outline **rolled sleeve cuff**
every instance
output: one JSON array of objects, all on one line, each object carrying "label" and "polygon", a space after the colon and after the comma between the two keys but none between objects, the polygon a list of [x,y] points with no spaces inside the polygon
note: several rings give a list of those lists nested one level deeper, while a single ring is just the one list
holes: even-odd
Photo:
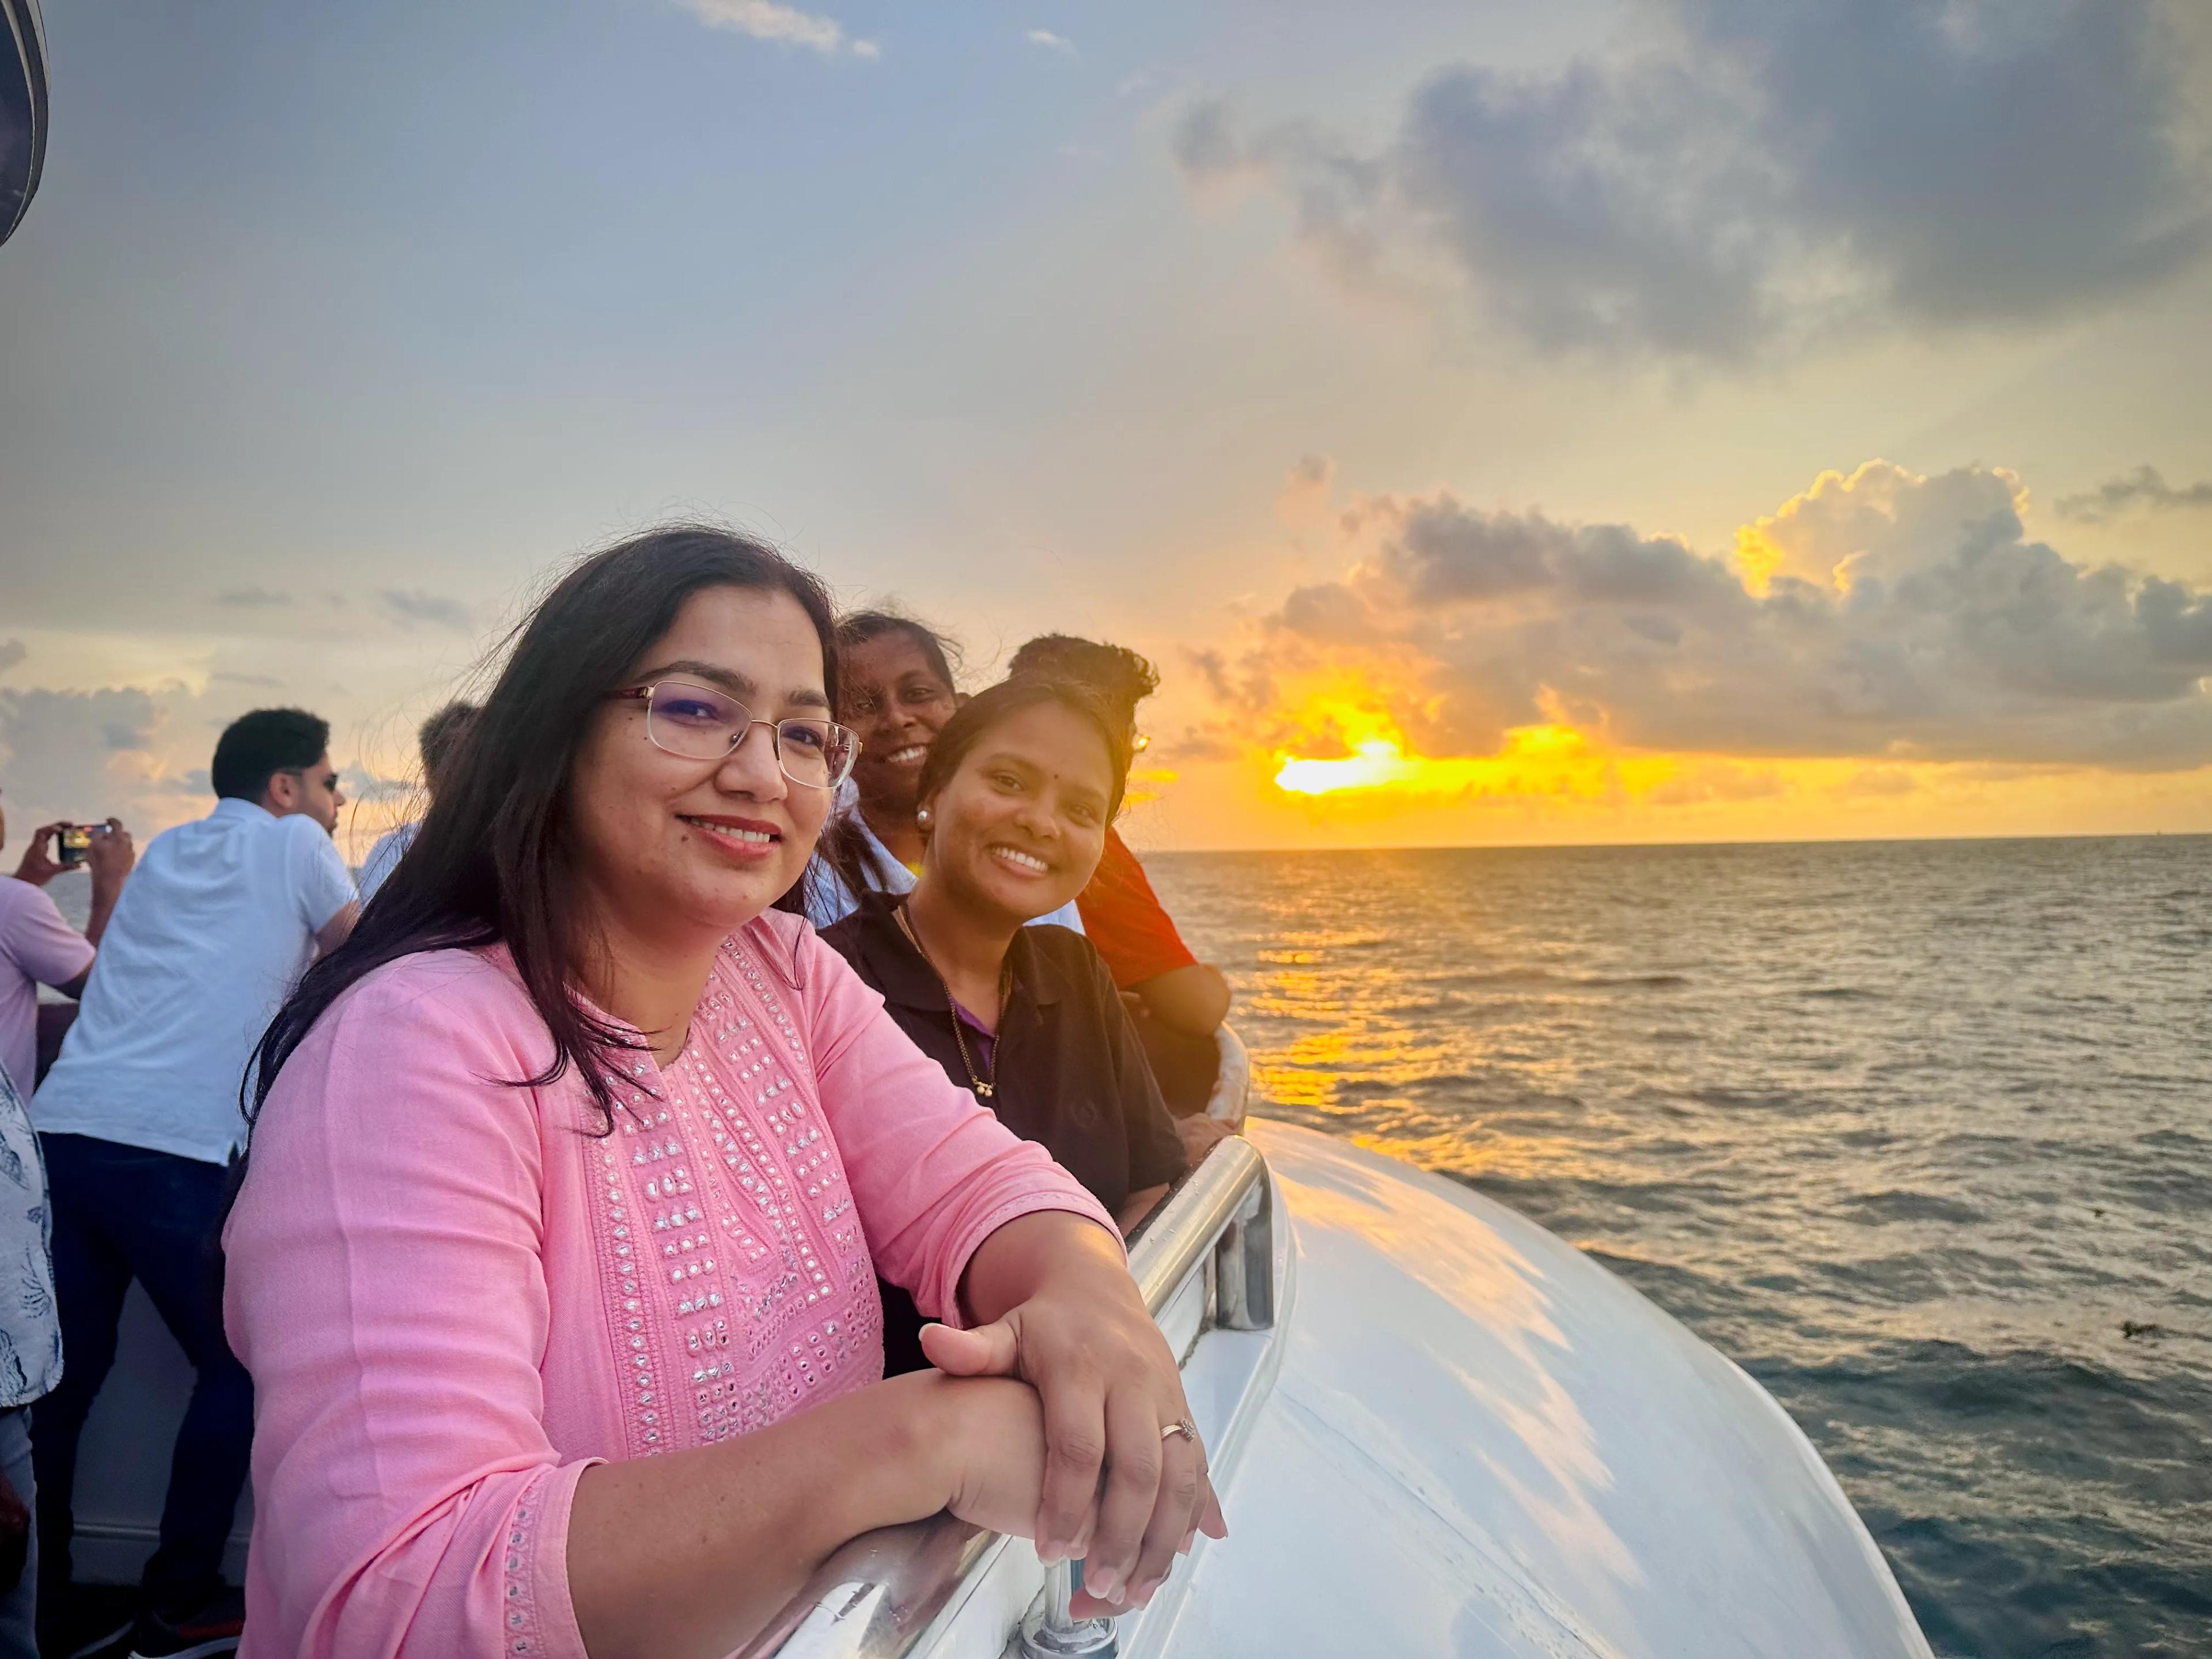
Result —
[{"label": "rolled sleeve cuff", "polygon": [[528,1485],[511,1518],[505,1546],[501,1653],[550,1659],[588,1659],[572,1601],[568,1576],[568,1539],[575,1490],[584,1471],[606,1460],[593,1457],[549,1468]]},{"label": "rolled sleeve cuff", "polygon": [[1050,1211],[1066,1212],[1094,1222],[1103,1229],[1126,1258],[1126,1247],[1119,1229],[1108,1212],[1088,1192],[1071,1185],[1072,1189],[1039,1189],[1006,1199],[984,1212],[980,1220],[965,1229],[947,1256],[947,1269],[939,1282],[928,1287],[934,1298],[939,1322],[965,1329],[969,1324],[959,1304],[958,1287],[975,1252],[999,1228],[1025,1214]]}]

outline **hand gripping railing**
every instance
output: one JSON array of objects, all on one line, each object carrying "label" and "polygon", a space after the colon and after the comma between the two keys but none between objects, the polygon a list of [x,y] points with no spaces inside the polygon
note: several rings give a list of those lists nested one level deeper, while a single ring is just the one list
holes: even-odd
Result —
[{"label": "hand gripping railing", "polygon": [[[831,1555],[781,1613],[732,1659],[902,1659],[1000,1537],[943,1513],[926,1520],[877,1530],[852,1540]],[[1164,1202],[1130,1249],[1130,1268],[1149,1312],[1157,1317],[1173,1294],[1212,1255],[1215,1265],[1214,1327],[1262,1330],[1273,1323],[1272,1206],[1264,1160],[1249,1141],[1234,1137],[1221,1141]],[[1064,1613],[1066,1590],[1057,1573],[1048,1595],[1058,1597]]]}]

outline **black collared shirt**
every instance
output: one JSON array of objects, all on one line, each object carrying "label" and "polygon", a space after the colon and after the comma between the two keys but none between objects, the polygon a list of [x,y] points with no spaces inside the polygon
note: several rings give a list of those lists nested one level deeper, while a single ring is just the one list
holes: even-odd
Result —
[{"label": "black collared shirt", "polygon": [[[1064,927],[1036,926],[1019,929],[1009,952],[1010,987],[998,1024],[993,1097],[984,1103],[1018,1136],[1040,1144],[1109,1211],[1116,1213],[1131,1192],[1175,1180],[1188,1165],[1137,1034],[1105,965],[1086,939]],[[945,985],[899,926],[893,897],[864,895],[860,908],[822,934],[884,999],[887,1011],[909,1037],[963,1090],[971,1085],[954,1037]],[[971,1036],[969,1054],[982,1065]]]}]

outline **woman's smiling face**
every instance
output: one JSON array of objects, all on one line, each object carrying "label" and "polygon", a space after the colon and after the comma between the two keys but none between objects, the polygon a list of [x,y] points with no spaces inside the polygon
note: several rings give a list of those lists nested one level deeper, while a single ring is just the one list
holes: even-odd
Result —
[{"label": "woman's smiling face", "polygon": [[1044,702],[1011,715],[982,734],[934,799],[927,802],[932,816],[924,877],[941,881],[957,901],[1017,924],[1051,912],[1077,897],[1097,869],[1111,810],[1113,765],[1105,740],[1091,723],[1059,702]]},{"label": "woman's smiling face", "polygon": [[956,710],[957,696],[915,638],[902,627],[842,649],[840,654],[841,709],[838,718],[858,732],[863,746],[852,776],[863,804],[879,813],[912,813],[917,786],[930,742]]},{"label": "woman's smiling face", "polygon": [[[835,792],[793,781],[778,764],[773,732],[757,725],[720,761],[684,758],[656,746],[647,737],[646,706],[640,701],[611,700],[605,703],[574,760],[569,791],[574,853],[581,884],[614,935],[643,939],[672,931],[726,933],[757,916],[794,884],[812,853]],[[669,630],[633,664],[624,687],[675,678],[713,688],[737,699],[759,720],[829,717],[820,639],[805,610],[782,591],[719,586],[700,590],[686,600]]]}]

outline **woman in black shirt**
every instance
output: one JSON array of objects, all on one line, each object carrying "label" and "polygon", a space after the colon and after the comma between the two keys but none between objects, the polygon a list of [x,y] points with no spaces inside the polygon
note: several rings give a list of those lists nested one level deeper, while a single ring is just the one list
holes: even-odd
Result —
[{"label": "woman in black shirt", "polygon": [[1042,1144],[1114,1213],[1126,1233],[1152,1207],[1188,1164],[1135,1031],[1105,966],[1082,936],[1066,928],[1024,925],[1070,901],[1091,878],[1125,787],[1128,740],[1082,690],[1056,681],[1016,678],[979,694],[946,723],[932,743],[918,789],[918,819],[927,838],[921,875],[908,896],[866,895],[860,909],[823,933],[885,1000],[889,1012],[910,1037],[1019,1135]]}]

